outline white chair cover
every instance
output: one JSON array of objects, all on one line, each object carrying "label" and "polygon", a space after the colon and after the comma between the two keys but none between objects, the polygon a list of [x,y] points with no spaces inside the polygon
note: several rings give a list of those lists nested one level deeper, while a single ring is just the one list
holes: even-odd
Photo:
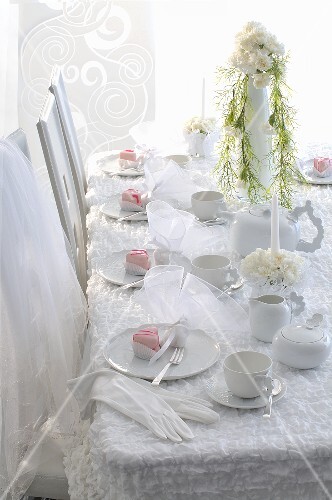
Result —
[{"label": "white chair cover", "polygon": [[60,221],[54,205],[45,197],[35,178],[31,163],[12,142],[2,139],[0,145],[0,277],[1,288],[0,309],[0,389],[1,393],[0,408],[0,493],[5,498],[20,499],[32,481],[38,464],[38,453],[43,432],[71,433],[78,418],[76,403],[66,392],[66,382],[79,373],[81,359],[82,341],[86,325],[87,305],[66,251]]}]

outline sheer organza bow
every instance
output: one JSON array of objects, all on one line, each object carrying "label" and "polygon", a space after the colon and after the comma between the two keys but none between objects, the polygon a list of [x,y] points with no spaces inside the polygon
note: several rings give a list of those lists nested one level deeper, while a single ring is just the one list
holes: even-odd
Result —
[{"label": "sheer organza bow", "polygon": [[180,324],[184,325],[189,335],[191,329],[198,329],[213,334],[217,333],[225,338],[230,332],[249,331],[248,317],[243,308],[227,294],[222,292],[208,283],[189,273],[185,274],[183,267],[169,265],[171,266],[156,266],[150,269],[145,276],[143,288],[134,294],[134,301],[140,304],[146,312],[152,316],[157,323]]},{"label": "sheer organza bow", "polygon": [[193,180],[190,172],[180,167],[178,164],[171,160],[167,162],[161,157],[153,157],[146,161],[144,165],[146,190],[151,193],[151,200],[162,200],[168,202],[173,206],[177,208],[187,209],[191,207],[191,198],[192,194],[200,190],[199,186]]},{"label": "sheer organza bow", "polygon": [[147,207],[149,230],[152,242],[162,249],[172,252],[179,252],[189,258],[204,248],[207,254],[210,250],[213,254],[213,249],[220,246],[220,233],[211,227],[207,227],[203,224],[195,220],[194,215],[184,211],[175,209],[167,203],[162,201],[151,201]]}]

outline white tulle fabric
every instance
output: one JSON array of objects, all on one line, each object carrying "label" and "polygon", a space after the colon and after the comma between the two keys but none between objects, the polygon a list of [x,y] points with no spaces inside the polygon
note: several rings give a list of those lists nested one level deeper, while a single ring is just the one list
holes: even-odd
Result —
[{"label": "white tulle fabric", "polygon": [[0,258],[1,296],[0,309],[1,319],[0,342],[1,438],[0,493],[6,498],[19,499],[32,481],[38,462],[38,453],[43,432],[47,428],[49,432],[55,429],[57,433],[71,433],[78,418],[77,403],[66,395],[66,382],[78,373],[80,367],[82,342],[86,325],[87,309],[86,302],[67,254],[61,226],[53,202],[46,198],[36,180],[31,164],[16,146],[3,138],[0,142],[0,233],[1,249]]},{"label": "white tulle fabric", "polygon": [[147,313],[151,315],[161,323],[173,323],[180,321],[190,329],[200,329],[206,332],[213,332],[217,329],[222,333],[237,331],[249,332],[248,316],[242,307],[232,298],[206,282],[189,273],[185,275],[183,267],[169,265],[171,266],[155,266],[148,271],[144,279],[144,284],[142,289],[134,293],[134,301],[141,305]]},{"label": "white tulle fabric", "polygon": [[180,167],[178,164],[171,160],[167,162],[161,157],[156,156],[151,158],[145,162],[144,167],[146,190],[151,193],[151,200],[162,200],[168,202],[173,206],[177,208],[187,209],[191,207],[191,198],[192,194],[200,190],[199,186],[195,183],[189,170]]},{"label": "white tulle fabric", "polygon": [[160,248],[172,252],[180,253],[189,258],[190,258],[203,248],[207,254],[210,248],[216,247],[220,238],[220,234],[196,220],[193,214],[180,210],[174,208],[164,201],[151,201],[147,206],[147,212],[150,235],[153,243]]}]

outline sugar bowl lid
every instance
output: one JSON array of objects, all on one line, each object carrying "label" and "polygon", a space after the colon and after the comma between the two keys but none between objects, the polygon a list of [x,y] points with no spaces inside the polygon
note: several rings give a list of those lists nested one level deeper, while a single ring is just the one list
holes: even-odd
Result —
[{"label": "sugar bowl lid", "polygon": [[294,326],[290,326],[284,327],[281,331],[282,336],[287,340],[296,343],[313,343],[318,342],[323,339],[324,335],[320,329],[316,328],[309,328],[305,326],[300,325]]}]

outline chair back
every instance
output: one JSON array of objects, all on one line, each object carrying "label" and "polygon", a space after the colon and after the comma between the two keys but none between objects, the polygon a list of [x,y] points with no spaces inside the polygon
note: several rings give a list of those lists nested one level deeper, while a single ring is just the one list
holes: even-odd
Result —
[{"label": "chair back", "polygon": [[26,135],[23,129],[19,128],[13,132],[9,135],[6,138],[14,142],[19,148],[29,161],[31,161],[31,157]]},{"label": "chair back", "polygon": [[57,108],[54,95],[49,92],[45,103],[40,115],[37,127],[46,163],[55,199],[63,229],[70,243],[72,249],[75,267],[77,276],[83,291],[86,291],[87,276],[86,255],[86,250],[84,232],[87,228],[82,226],[81,216],[74,182],[61,125],[60,119]]},{"label": "chair back", "polygon": [[49,90],[54,94],[66,143],[76,188],[82,199],[82,204],[86,211],[85,194],[87,190],[87,182],[82,158],[76,131],[73,120],[69,102],[61,70],[59,66],[54,66],[51,79]]}]

